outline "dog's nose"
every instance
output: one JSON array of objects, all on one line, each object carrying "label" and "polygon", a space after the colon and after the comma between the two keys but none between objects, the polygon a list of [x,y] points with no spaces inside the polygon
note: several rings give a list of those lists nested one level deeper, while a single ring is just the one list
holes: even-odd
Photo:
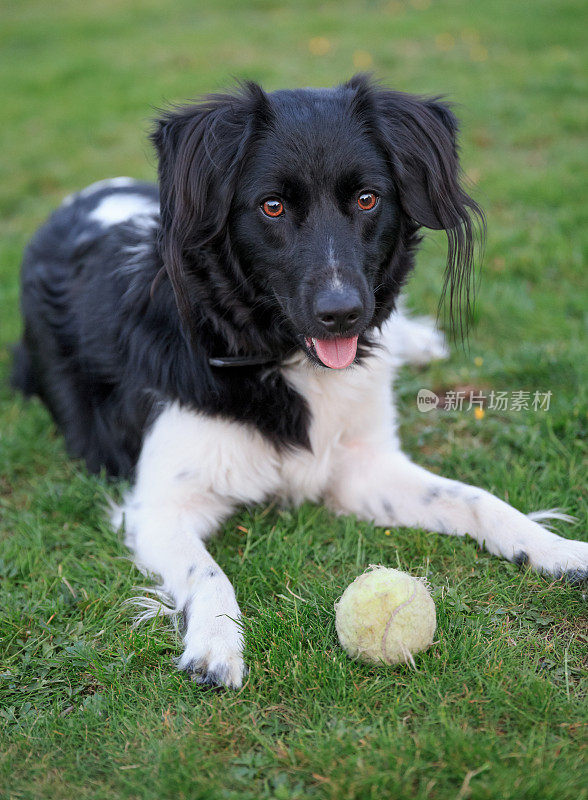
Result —
[{"label": "dog's nose", "polygon": [[345,333],[355,325],[359,319],[363,310],[363,305],[358,291],[354,288],[349,287],[341,290],[328,289],[321,291],[316,295],[313,305],[313,309],[316,320],[330,333]]}]

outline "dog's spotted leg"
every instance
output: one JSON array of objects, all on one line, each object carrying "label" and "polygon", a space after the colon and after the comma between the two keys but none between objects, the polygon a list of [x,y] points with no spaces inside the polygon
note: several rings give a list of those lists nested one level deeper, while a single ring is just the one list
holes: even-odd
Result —
[{"label": "dog's spotted leg", "polygon": [[[244,670],[242,655],[243,639],[239,625],[240,611],[233,588],[227,576],[206,550],[203,540],[231,511],[231,506],[212,497],[181,496],[181,491],[166,492],[166,496],[151,497],[143,492],[140,482],[122,509],[127,544],[133,550],[136,562],[140,569],[159,576],[161,593],[172,598],[174,612],[181,615],[185,649],[177,664],[201,683],[220,684],[236,688],[241,686]],[[157,613],[157,604],[152,604],[152,614],[142,613],[141,620]]]},{"label": "dog's spotted leg", "polygon": [[559,577],[564,575],[572,582],[584,582],[588,577],[588,543],[562,538],[484,490],[438,476],[414,464],[402,453],[383,452],[367,445],[363,448],[355,447],[345,454],[339,465],[329,500],[332,507],[340,513],[351,513],[384,526],[396,525],[422,528],[446,534],[472,537],[492,553],[519,564],[528,564],[540,571]]},{"label": "dog's spotted leg", "polygon": [[178,664],[201,683],[239,688],[245,672],[240,611],[233,588],[227,576],[205,548],[204,541],[232,511],[240,501],[260,502],[272,487],[271,457],[266,458],[261,437],[243,426],[210,418],[172,406],[159,417],[146,439],[139,463],[136,485],[115,515],[114,523],[124,523],[127,544],[133,550],[136,562],[141,569],[160,576],[162,592],[173,599],[173,612],[181,615],[185,647]]}]

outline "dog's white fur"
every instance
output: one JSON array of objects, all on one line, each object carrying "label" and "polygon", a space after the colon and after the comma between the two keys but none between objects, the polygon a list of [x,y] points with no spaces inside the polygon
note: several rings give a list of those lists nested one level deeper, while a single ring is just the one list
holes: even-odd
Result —
[{"label": "dog's white fur", "polygon": [[151,217],[159,212],[159,208],[150,198],[146,198],[140,195],[130,194],[115,194],[105,197],[88,215],[89,220],[96,222],[105,227],[116,225],[133,219],[134,226],[140,226],[142,214]]},{"label": "dog's white fur", "polygon": [[[282,367],[286,380],[307,399],[312,414],[311,449],[279,451],[254,428],[191,411],[172,403],[165,408],[146,437],[137,472],[136,484],[112,519],[117,527],[124,521],[127,544],[134,552],[138,567],[161,576],[162,588],[185,617],[185,649],[178,665],[232,687],[240,687],[245,669],[242,655],[243,639],[239,623],[240,612],[231,582],[205,549],[204,540],[241,504],[259,503],[275,497],[295,505],[305,500],[324,501],[335,513],[352,514],[384,526],[412,526],[457,536],[470,535],[491,552],[510,559],[523,559],[539,570],[556,575],[561,571],[586,570],[588,563],[588,543],[563,539],[482,489],[437,476],[416,465],[402,453],[396,430],[392,385],[395,368],[404,361],[419,363],[446,356],[445,342],[428,320],[412,319],[400,311],[383,328],[379,347],[362,365],[338,371],[317,368],[301,353]],[[159,606],[155,601],[144,610],[142,619],[156,613]]]}]

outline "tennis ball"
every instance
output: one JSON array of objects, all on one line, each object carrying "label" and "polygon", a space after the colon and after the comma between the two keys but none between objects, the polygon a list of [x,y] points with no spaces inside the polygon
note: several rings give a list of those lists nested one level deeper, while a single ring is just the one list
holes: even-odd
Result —
[{"label": "tennis ball", "polygon": [[374,664],[414,663],[412,655],[431,646],[436,626],[436,609],[425,582],[399,570],[372,565],[370,569],[355,579],[346,589],[339,601],[335,603],[336,628],[340,643],[351,658]]}]

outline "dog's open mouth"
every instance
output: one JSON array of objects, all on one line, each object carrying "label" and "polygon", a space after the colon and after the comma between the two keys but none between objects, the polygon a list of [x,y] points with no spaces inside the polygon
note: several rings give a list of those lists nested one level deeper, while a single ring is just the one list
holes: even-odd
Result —
[{"label": "dog's open mouth", "polygon": [[305,337],[306,344],[310,351],[314,353],[321,362],[326,366],[333,369],[342,369],[347,367],[354,361],[357,350],[358,336],[355,336],[347,338],[341,337],[330,339],[320,339]]}]

